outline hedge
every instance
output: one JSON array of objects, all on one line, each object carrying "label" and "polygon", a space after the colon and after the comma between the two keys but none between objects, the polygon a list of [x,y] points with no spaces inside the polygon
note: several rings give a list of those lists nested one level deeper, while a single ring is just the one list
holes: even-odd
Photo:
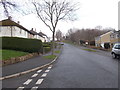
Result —
[{"label": "hedge", "polygon": [[22,51],[31,53],[36,52],[41,52],[42,54],[43,50],[42,41],[41,40],[33,39],[28,39],[15,37],[0,37],[1,38],[2,38],[2,49],[7,49],[11,50]]}]

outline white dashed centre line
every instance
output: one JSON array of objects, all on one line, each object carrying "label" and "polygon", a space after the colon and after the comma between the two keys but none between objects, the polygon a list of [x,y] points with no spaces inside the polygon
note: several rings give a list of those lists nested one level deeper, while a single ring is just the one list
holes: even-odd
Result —
[{"label": "white dashed centre line", "polygon": [[33,79],[29,79],[24,83],[22,84],[27,85],[32,81],[32,80]]},{"label": "white dashed centre line", "polygon": [[23,90],[25,88],[23,87],[18,87],[17,90]]},{"label": "white dashed centre line", "polygon": [[46,77],[47,75],[47,73],[45,73],[40,77]]},{"label": "white dashed centre line", "polygon": [[40,79],[35,83],[37,84],[41,84],[44,79]]},{"label": "white dashed centre line", "polygon": [[37,77],[38,75],[39,74],[35,74],[31,77]]},{"label": "white dashed centre line", "polygon": [[46,73],[50,71],[51,70],[47,70],[45,71]]},{"label": "white dashed centre line", "polygon": [[39,73],[43,70],[38,70],[37,73]]},{"label": "white dashed centre line", "polygon": [[33,86],[31,90],[37,90],[38,87],[36,85],[34,88]]}]

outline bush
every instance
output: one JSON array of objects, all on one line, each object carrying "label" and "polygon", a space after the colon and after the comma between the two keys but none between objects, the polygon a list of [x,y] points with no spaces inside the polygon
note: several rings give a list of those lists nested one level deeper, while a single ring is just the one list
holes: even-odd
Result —
[{"label": "bush", "polygon": [[33,53],[34,52],[42,52],[43,50],[43,48],[41,40],[33,39],[29,39],[14,37],[2,37],[2,49],[6,49],[13,50],[21,51]]}]

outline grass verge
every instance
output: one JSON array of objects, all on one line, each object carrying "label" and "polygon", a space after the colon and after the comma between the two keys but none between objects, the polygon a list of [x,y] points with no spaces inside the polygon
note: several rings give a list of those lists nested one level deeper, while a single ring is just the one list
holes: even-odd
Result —
[{"label": "grass verge", "polygon": [[1,55],[0,58],[2,58],[2,60],[6,60],[14,57],[18,57],[23,56],[28,54],[30,53],[18,51],[10,50],[0,50],[0,53],[2,53],[2,57]]},{"label": "grass verge", "polygon": [[96,50],[88,49],[82,49],[84,50],[92,52],[98,52]]},{"label": "grass verge", "polygon": [[47,55],[49,56],[44,56],[45,59],[55,59],[56,57],[56,55]]},{"label": "grass verge", "polygon": [[60,51],[58,50],[56,51],[53,52],[55,53],[60,53]]}]

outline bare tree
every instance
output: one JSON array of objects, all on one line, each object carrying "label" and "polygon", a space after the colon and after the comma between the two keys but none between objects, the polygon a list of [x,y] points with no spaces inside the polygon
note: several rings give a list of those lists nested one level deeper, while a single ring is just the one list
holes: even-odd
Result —
[{"label": "bare tree", "polygon": [[74,14],[73,16],[74,13],[77,9],[77,4],[73,4],[70,2],[69,2],[66,0],[62,1],[64,0],[42,0],[39,2],[33,2],[33,4],[35,8],[37,14],[40,19],[52,32],[52,56],[54,53],[54,47],[55,33],[57,25],[60,20],[75,20],[74,16],[73,18]]},{"label": "bare tree", "polygon": [[101,30],[100,28],[96,28],[94,29],[78,29],[76,30],[72,29],[68,30],[67,36],[67,40],[69,40],[73,42],[75,42],[79,44],[80,40],[82,41],[86,41],[89,42],[90,45],[90,41],[91,42],[95,41],[95,37],[99,36],[109,31],[108,28],[106,31],[105,29]]},{"label": "bare tree", "polygon": [[61,41],[62,39],[62,32],[59,30],[57,30],[56,33],[56,37],[58,41]]},{"label": "bare tree", "polygon": [[0,3],[1,6],[3,7],[5,16],[7,17],[11,16],[9,14],[9,10],[12,10],[12,8],[16,8],[17,7],[16,3],[12,2],[9,0],[1,0]]},{"label": "bare tree", "polygon": [[95,27],[95,29],[102,30],[102,26],[100,25],[99,25]]}]

